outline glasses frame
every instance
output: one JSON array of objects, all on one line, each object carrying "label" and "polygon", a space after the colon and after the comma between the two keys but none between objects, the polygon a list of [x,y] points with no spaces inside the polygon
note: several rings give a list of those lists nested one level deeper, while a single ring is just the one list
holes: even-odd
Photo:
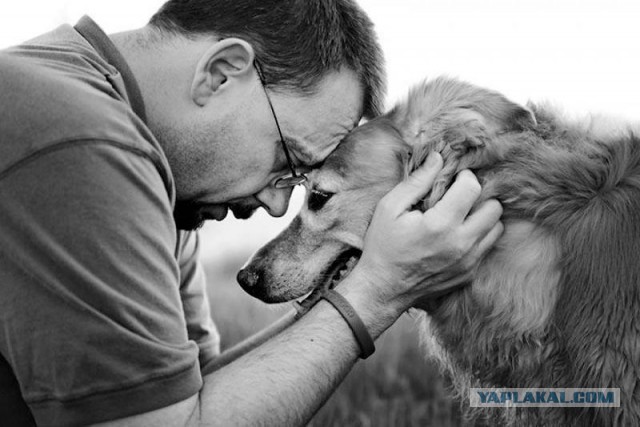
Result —
[{"label": "glasses frame", "polygon": [[307,180],[307,176],[303,173],[297,173],[291,157],[291,155],[283,136],[273,105],[267,90],[264,75],[261,67],[258,61],[254,59],[254,67],[255,67],[261,84],[266,97],[276,125],[282,147],[285,154],[288,165],[292,175],[285,175],[278,178],[274,181],[274,187],[279,189],[290,188],[305,183]]}]

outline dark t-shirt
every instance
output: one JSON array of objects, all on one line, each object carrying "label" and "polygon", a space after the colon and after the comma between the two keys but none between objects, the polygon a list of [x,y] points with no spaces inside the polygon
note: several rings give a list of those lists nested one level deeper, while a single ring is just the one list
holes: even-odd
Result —
[{"label": "dark t-shirt", "polygon": [[218,354],[219,338],[210,317],[202,268],[198,262],[197,235],[176,231],[172,216],[175,193],[173,179],[164,153],[144,122],[144,106],[135,79],[116,48],[92,20],[83,18],[76,28],[66,25],[17,47],[0,51],[0,425],[29,425],[32,416],[39,425],[77,425],[115,419],[164,407],[196,394],[202,385],[200,369]]}]

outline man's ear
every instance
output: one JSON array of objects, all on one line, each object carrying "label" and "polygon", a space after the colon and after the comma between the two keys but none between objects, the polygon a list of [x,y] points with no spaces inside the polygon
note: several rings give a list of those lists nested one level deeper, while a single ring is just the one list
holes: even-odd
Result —
[{"label": "man's ear", "polygon": [[206,50],[197,63],[190,94],[193,101],[200,106],[206,105],[213,96],[232,84],[254,77],[254,61],[255,55],[252,46],[244,40],[236,38],[227,38],[214,43],[210,48]]}]

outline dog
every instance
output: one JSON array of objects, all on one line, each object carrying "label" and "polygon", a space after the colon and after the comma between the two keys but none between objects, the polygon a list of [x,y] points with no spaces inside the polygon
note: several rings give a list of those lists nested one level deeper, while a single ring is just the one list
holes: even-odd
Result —
[{"label": "dog", "polygon": [[620,408],[543,408],[467,409],[473,417],[494,417],[493,422],[511,425],[640,425],[640,147],[637,131],[631,124],[613,125],[600,118],[569,120],[555,108],[545,104],[518,105],[501,94],[451,78],[443,77],[414,86],[407,98],[386,114],[364,124],[349,134],[318,170],[310,172],[305,205],[287,229],[257,252],[239,277],[244,290],[266,302],[288,301],[339,281],[357,261],[366,231],[378,201],[422,163],[431,150],[440,152],[445,163],[427,199],[416,208],[425,210],[437,202],[460,170],[472,169],[483,186],[480,201],[496,197],[503,205],[504,234],[479,265],[470,286],[415,309],[423,313],[420,321],[426,354],[440,362],[460,399],[468,399],[469,387],[550,388],[620,388]]}]

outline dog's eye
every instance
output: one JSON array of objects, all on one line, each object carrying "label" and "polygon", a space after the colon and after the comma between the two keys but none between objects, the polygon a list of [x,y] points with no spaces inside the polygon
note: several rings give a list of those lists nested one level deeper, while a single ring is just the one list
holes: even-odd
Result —
[{"label": "dog's eye", "polygon": [[318,190],[312,189],[308,201],[308,208],[312,211],[316,211],[322,208],[326,203],[333,195],[333,193],[329,193]]}]

